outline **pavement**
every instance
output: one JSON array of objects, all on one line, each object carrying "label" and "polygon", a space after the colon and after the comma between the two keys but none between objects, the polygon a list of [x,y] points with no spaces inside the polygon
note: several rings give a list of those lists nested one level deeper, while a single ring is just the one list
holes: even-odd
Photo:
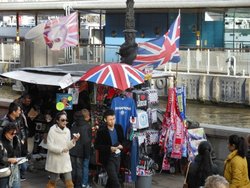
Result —
[{"label": "pavement", "polygon": [[[141,185],[136,187],[134,183],[126,183],[121,187],[126,188],[182,188],[184,180],[184,176],[180,174],[170,174],[164,171],[164,172],[153,174],[152,179],[151,187],[148,183],[142,187]],[[21,187],[24,188],[45,188],[48,181],[48,174],[44,169],[44,164],[45,160],[43,158],[43,160],[35,162],[34,166],[37,166],[31,171],[33,172],[27,172],[25,176],[26,180],[21,182]],[[92,181],[92,188],[102,188],[105,186],[98,185],[98,183],[94,181]],[[65,187],[62,181],[60,179],[57,184],[57,188],[63,188]],[[146,181],[149,182],[151,181]]]}]

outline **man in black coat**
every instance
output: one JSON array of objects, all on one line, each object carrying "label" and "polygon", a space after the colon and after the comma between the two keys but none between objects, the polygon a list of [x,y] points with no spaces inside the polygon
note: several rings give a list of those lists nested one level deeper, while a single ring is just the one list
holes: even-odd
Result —
[{"label": "man in black coat", "polygon": [[71,127],[71,131],[72,137],[76,134],[80,133],[80,138],[76,144],[70,151],[71,160],[72,166],[72,179],[74,184],[74,188],[90,187],[89,186],[88,176],[89,170],[90,151],[91,149],[91,137],[92,137],[91,133],[90,114],[88,110],[86,109],[82,109],[82,110],[75,113],[74,116],[75,121]]},{"label": "man in black coat", "polygon": [[104,126],[98,130],[95,142],[95,149],[99,151],[99,160],[103,165],[108,175],[108,179],[106,187],[111,188],[119,188],[121,187],[118,176],[120,167],[121,153],[122,148],[123,150],[123,145],[124,139],[122,126],[118,124],[115,124],[115,114],[113,110],[109,109],[104,114],[104,121],[106,122],[106,126]]}]

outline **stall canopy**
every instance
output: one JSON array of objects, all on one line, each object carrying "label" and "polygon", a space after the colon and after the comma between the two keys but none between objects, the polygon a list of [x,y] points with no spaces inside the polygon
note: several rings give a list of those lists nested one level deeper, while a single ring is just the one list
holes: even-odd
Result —
[{"label": "stall canopy", "polygon": [[42,85],[59,86],[60,88],[60,81],[66,76],[64,75],[70,74],[73,83],[77,81],[91,68],[97,65],[98,64],[65,64],[61,65],[49,66],[43,67],[23,68],[17,69],[19,70],[3,73],[0,76],[4,77],[9,78],[23,82]]}]

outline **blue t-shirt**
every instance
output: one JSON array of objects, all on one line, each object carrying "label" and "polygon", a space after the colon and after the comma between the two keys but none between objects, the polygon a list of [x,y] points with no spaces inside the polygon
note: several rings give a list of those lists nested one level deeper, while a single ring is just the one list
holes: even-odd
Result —
[{"label": "blue t-shirt", "polygon": [[[111,138],[112,146],[115,146],[115,148],[118,144],[118,138],[116,129],[114,128],[113,130],[109,130],[109,134]],[[120,153],[112,153],[111,155],[115,157],[121,156],[120,155]]]},{"label": "blue t-shirt", "polygon": [[114,127],[113,131],[109,129],[108,128],[111,139],[112,145],[113,146],[115,145],[118,144],[118,138],[117,133],[115,128]]},{"label": "blue t-shirt", "polygon": [[116,122],[116,123],[121,125],[123,128],[125,138],[126,136],[128,127],[130,126],[130,117],[137,117],[136,107],[135,103],[133,99],[128,97],[116,97],[112,100],[111,107],[115,112]]}]

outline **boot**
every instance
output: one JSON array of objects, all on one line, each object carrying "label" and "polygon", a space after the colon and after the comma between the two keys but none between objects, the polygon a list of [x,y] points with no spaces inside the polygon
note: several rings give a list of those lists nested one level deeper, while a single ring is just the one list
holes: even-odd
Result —
[{"label": "boot", "polygon": [[47,185],[46,188],[56,188],[56,182],[50,180]]},{"label": "boot", "polygon": [[72,180],[66,180],[65,182],[66,188],[74,188],[74,184],[73,184]]}]

